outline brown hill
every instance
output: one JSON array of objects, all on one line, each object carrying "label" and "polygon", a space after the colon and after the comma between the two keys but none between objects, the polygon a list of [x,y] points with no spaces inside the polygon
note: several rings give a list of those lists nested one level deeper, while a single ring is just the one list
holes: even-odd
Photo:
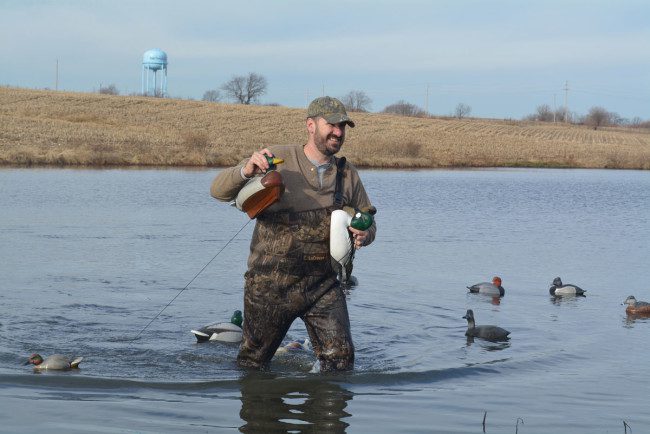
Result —
[{"label": "brown hill", "polygon": [[[0,91],[0,165],[82,165],[99,166],[112,165],[213,166],[232,165],[261,147],[272,144],[304,142],[306,137],[304,122],[305,110],[279,107],[234,105],[183,100],[19,89],[2,87]],[[357,128],[349,129],[343,153],[358,166],[415,168],[420,167],[572,167],[650,169],[650,131],[630,128],[604,128],[596,130],[583,126],[533,122],[474,119],[413,118],[381,114],[353,113]]]}]

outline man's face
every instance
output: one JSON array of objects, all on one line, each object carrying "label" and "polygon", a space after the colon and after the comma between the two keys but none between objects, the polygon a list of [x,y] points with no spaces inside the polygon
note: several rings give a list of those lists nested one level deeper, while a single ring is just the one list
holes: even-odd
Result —
[{"label": "man's face", "polygon": [[320,117],[315,120],[315,126],[314,141],[318,150],[324,155],[330,156],[339,152],[343,144],[345,137],[345,131],[346,123],[330,124],[324,118]]}]

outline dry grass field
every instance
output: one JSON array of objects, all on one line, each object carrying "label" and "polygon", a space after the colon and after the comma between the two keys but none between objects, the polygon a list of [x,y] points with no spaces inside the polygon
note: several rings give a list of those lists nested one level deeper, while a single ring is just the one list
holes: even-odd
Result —
[{"label": "dry grass field", "polygon": [[[236,105],[183,100],[32,90],[0,87],[0,165],[118,166],[131,165],[167,166],[221,166],[234,164],[263,145],[305,142],[304,110],[278,107]],[[381,114],[353,113],[357,127],[349,130],[343,153],[359,167],[431,168],[442,167],[561,167],[650,169],[650,131],[646,129],[616,128],[593,129],[583,126],[517,121],[470,119],[413,118]]]}]

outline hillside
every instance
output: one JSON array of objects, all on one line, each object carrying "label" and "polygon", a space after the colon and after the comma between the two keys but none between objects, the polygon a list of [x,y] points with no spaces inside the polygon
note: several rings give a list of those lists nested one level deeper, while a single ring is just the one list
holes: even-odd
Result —
[{"label": "hillside", "polygon": [[[34,90],[0,87],[0,165],[73,165],[96,166],[146,165],[167,166],[213,166],[232,165],[264,145],[305,142],[304,110],[281,107],[249,106],[182,100]],[[630,128],[607,128],[595,130],[584,126],[516,121],[473,119],[414,118],[368,113],[351,113],[358,127],[349,130],[343,153],[360,167],[560,167],[650,169],[650,131]]]}]

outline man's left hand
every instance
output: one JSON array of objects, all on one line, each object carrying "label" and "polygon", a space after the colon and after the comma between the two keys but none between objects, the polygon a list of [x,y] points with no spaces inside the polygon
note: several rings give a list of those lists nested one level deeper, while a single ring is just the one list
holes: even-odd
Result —
[{"label": "man's left hand", "polygon": [[348,230],[353,234],[354,246],[356,249],[360,249],[361,247],[365,245],[366,240],[368,236],[368,232],[366,231],[359,230],[348,226]]}]

